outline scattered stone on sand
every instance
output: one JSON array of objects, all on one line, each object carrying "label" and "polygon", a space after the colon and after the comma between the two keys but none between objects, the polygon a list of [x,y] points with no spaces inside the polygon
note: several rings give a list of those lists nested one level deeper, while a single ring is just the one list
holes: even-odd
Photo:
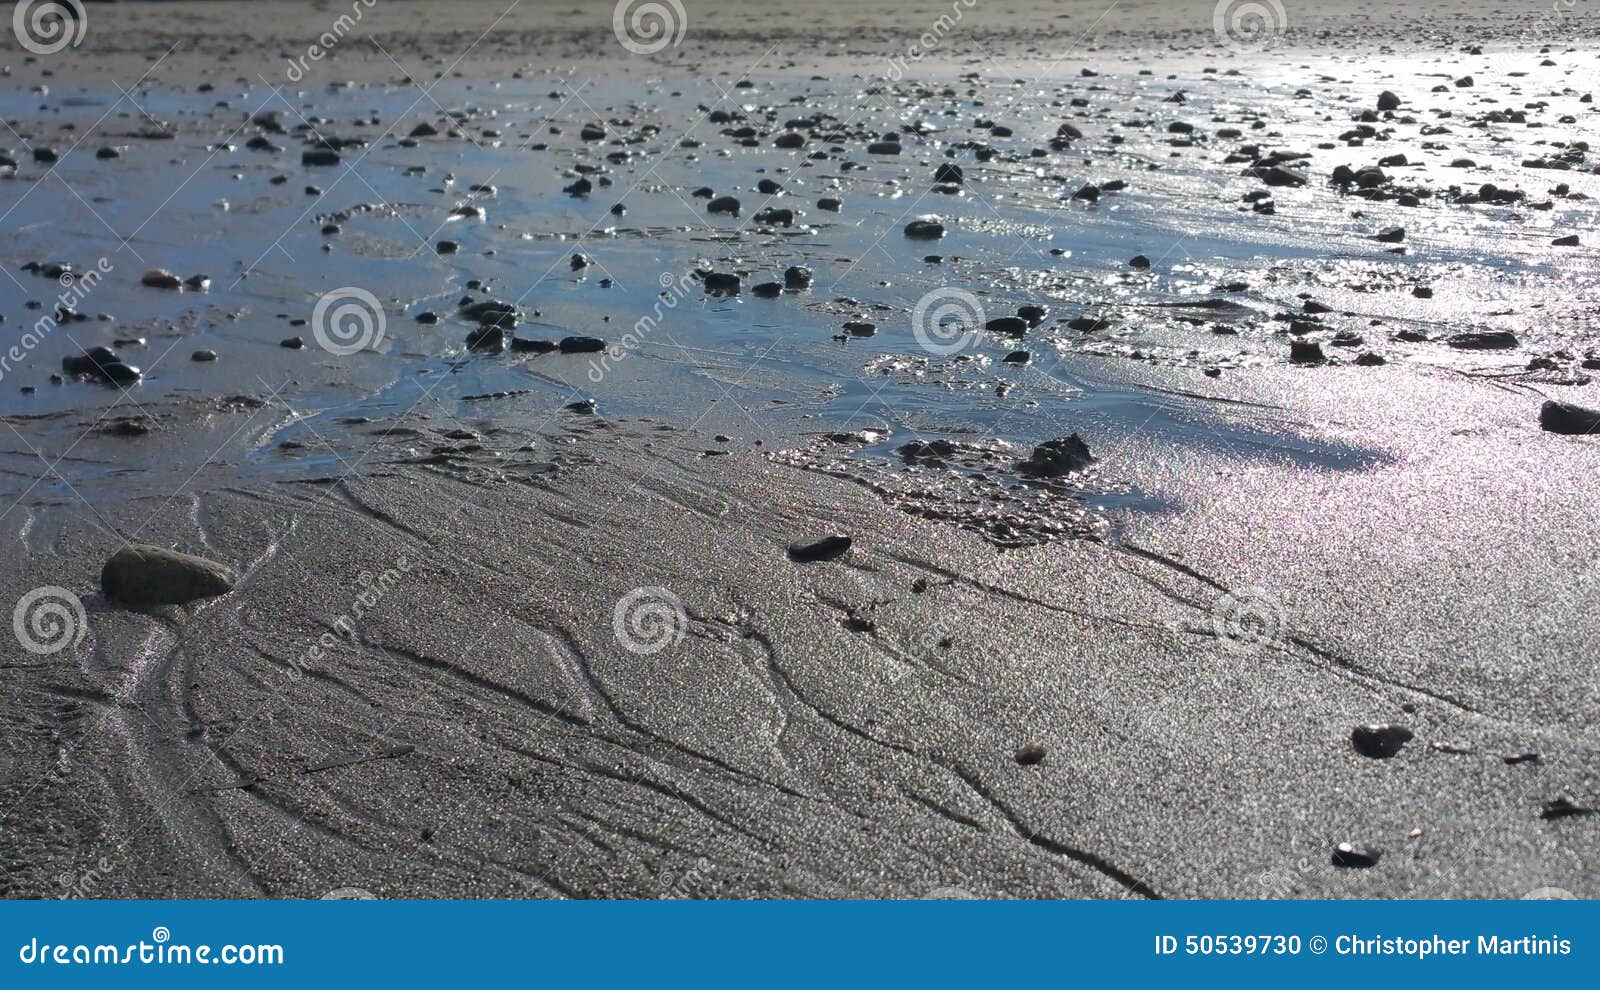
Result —
[{"label": "scattered stone on sand", "polygon": [[1391,91],[1385,91],[1379,94],[1377,102],[1377,109],[1381,112],[1391,112],[1399,109],[1401,105],[1401,100],[1399,96]]},{"label": "scattered stone on sand", "polygon": [[853,541],[848,535],[831,535],[809,543],[796,543],[789,546],[787,553],[790,560],[799,563],[821,562],[838,558],[849,550]]},{"label": "scattered stone on sand", "polygon": [[596,337],[575,335],[562,338],[558,344],[558,348],[561,353],[568,354],[595,353],[604,351],[606,346],[605,341]]},{"label": "scattered stone on sand", "polygon": [[1326,357],[1319,343],[1315,341],[1303,340],[1295,340],[1290,342],[1289,361],[1294,364],[1307,365],[1314,365],[1321,364],[1326,361]]},{"label": "scattered stone on sand", "polygon": [[1036,478],[1053,478],[1084,470],[1093,464],[1096,460],[1085,443],[1077,434],[1073,434],[1047,441],[1036,446],[1028,458],[1017,463],[1016,469],[1019,474]]},{"label": "scattered stone on sand", "polygon": [[1282,165],[1254,166],[1245,173],[1259,179],[1267,185],[1273,187],[1295,187],[1307,185],[1308,179],[1305,173]]},{"label": "scattered stone on sand", "polygon": [[145,271],[141,278],[141,284],[147,287],[169,290],[181,290],[183,283],[181,279],[171,272],[160,268],[155,268]]},{"label": "scattered stone on sand", "polygon": [[300,336],[294,336],[280,340],[280,347],[287,349],[297,350],[305,348],[305,341]]},{"label": "scattered stone on sand", "polygon": [[1341,842],[1333,850],[1331,861],[1334,866],[1344,868],[1370,868],[1377,864],[1382,854],[1381,850],[1350,842]]},{"label": "scattered stone on sand", "polygon": [[945,233],[945,226],[936,220],[920,219],[909,222],[904,229],[905,236],[914,239],[938,239],[943,237]]},{"label": "scattered stone on sand", "polygon": [[1450,347],[1462,350],[1496,350],[1513,349],[1519,347],[1519,340],[1511,331],[1470,331],[1451,335],[1446,342]]},{"label": "scattered stone on sand", "polygon": [[237,578],[230,568],[204,558],[145,544],[130,544],[115,553],[104,566],[101,576],[102,589],[109,598],[126,604],[138,606],[174,605],[225,594],[232,590]]},{"label": "scattered stone on sand", "polygon": [[712,272],[706,274],[704,278],[704,289],[706,293],[715,296],[739,296],[741,284],[740,278],[737,274]]},{"label": "scattered stone on sand", "polygon": [[217,360],[218,356],[214,350],[206,349],[198,349],[192,353],[191,357],[192,361],[205,363],[206,362],[213,362]]},{"label": "scattered stone on sand", "polygon": [[1046,747],[1042,743],[1035,741],[1031,741],[1021,746],[1014,754],[1015,761],[1021,766],[1032,766],[1043,762],[1047,755]]},{"label": "scattered stone on sand", "polygon": [[784,275],[784,284],[787,289],[798,290],[809,288],[813,281],[813,273],[810,268],[794,264],[786,269]]},{"label": "scattered stone on sand", "polygon": [[470,350],[480,353],[497,354],[503,352],[507,345],[507,337],[506,332],[500,325],[480,325],[466,336],[466,345]]},{"label": "scattered stone on sand", "polygon": [[1596,809],[1579,804],[1568,797],[1563,795],[1546,802],[1541,809],[1540,817],[1547,821],[1576,817],[1590,816],[1596,814]]},{"label": "scattered stone on sand", "polygon": [[1547,400],[1540,406],[1539,421],[1542,428],[1549,432],[1567,435],[1590,435],[1600,433],[1600,410],[1552,400]]},{"label": "scattered stone on sand", "polygon": [[741,208],[741,203],[736,197],[724,195],[711,200],[706,207],[709,213],[716,214],[739,216]]},{"label": "scattered stone on sand", "polygon": [[1351,742],[1356,751],[1362,755],[1376,759],[1386,759],[1398,754],[1405,744],[1414,738],[1414,733],[1408,728],[1395,724],[1369,724],[1356,727],[1351,733]]}]

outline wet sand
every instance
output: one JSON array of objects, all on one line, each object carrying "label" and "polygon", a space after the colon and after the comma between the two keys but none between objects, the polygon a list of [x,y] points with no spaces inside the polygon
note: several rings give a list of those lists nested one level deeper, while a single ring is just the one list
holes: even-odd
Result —
[{"label": "wet sand", "polygon": [[[608,14],[384,2],[362,20],[382,47],[339,44],[284,124],[330,114],[340,133],[381,100],[369,155],[327,196],[340,174],[297,167],[299,143],[263,163],[242,148],[284,65],[337,9],[269,3],[90,6],[89,65],[12,61],[11,125],[31,144],[71,145],[62,114],[130,134],[143,125],[117,93],[159,58],[140,100],[178,136],[134,139],[111,165],[75,156],[24,198],[45,167],[23,160],[4,192],[16,229],[1,330],[31,326],[51,281],[19,270],[29,260],[113,258],[116,268],[78,308],[117,319],[68,324],[4,377],[6,603],[55,585],[83,600],[83,639],[44,656],[2,639],[1,890],[9,897],[318,897],[348,888],[383,897],[1520,897],[1545,888],[1596,896],[1599,680],[1596,443],[1539,429],[1545,398],[1600,405],[1582,365],[1593,338],[1593,248],[1554,249],[1551,238],[1593,230],[1594,158],[1562,172],[1524,167],[1591,130],[1592,21],[1571,13],[1551,67],[1523,35],[1544,11],[1443,5],[1376,27],[1365,6],[1321,5],[1270,51],[1223,57],[1205,5],[1069,5],[1051,34],[983,4],[900,79],[882,78],[906,38],[905,15],[852,6],[695,13],[681,45],[649,59],[617,57]],[[728,103],[837,113],[872,86],[888,92],[840,142],[864,169],[801,175],[802,152],[749,151],[708,126],[696,159],[665,153],[694,124],[708,65],[760,84]],[[698,281],[657,335],[593,376],[581,355],[472,354],[456,299],[525,297],[517,337],[621,336],[695,263],[745,274],[738,300],[706,300]],[[198,605],[135,612],[98,593],[100,564],[127,540],[174,547],[237,567],[239,587]],[[948,285],[973,292],[991,318],[1046,304],[1049,319],[1018,342],[985,338],[957,362],[919,346],[908,323],[919,296]],[[1209,131],[1250,127],[1254,100],[1268,147],[1314,152],[1307,187],[1273,190],[1276,215],[1251,210],[1232,138],[1183,145],[1163,113]],[[386,310],[384,345],[348,356],[317,350],[307,321],[320,292],[367,285]],[[668,124],[611,173],[630,210],[604,234],[609,189],[576,203],[559,190],[604,155],[573,133],[598,118],[617,136]],[[147,376],[135,390],[45,378],[75,348],[128,336]],[[1387,168],[1432,194],[1414,208],[1330,190],[1329,171],[1403,152],[1425,164]],[[955,159],[921,146],[890,161],[861,154],[919,88],[946,89],[898,121],[949,124]],[[1034,444],[1075,432],[1090,445],[1094,467],[1045,484],[1017,469]],[[1385,88],[1403,92],[1416,121],[1362,147],[1334,141]],[[1453,203],[1449,184],[1523,187],[1551,209]],[[1404,725],[1415,735],[1389,759],[1358,753],[1351,732],[1369,723]],[[970,122],[997,109],[1023,136],[976,163]],[[212,276],[209,293],[163,293],[137,284],[151,265]],[[811,291],[766,301],[751,290],[795,263],[817,272]],[[786,549],[837,532],[853,538],[842,557],[799,564]],[[424,116],[446,127],[453,109],[475,137],[395,142]],[[701,182],[747,201],[740,222],[704,218]],[[1544,100],[1527,132],[1463,119]],[[903,223],[931,212],[952,222],[938,244],[906,243]],[[1462,351],[1452,333],[1514,331],[1513,352]],[[747,222],[758,205],[803,208],[806,232]],[[427,113],[400,72],[454,79]],[[961,195],[924,191],[945,160],[973,176]],[[1334,865],[1343,841],[1382,852],[1369,869]],[[1289,338],[1320,340],[1328,363],[1291,363]],[[1089,138],[1032,161],[1066,119]],[[1091,208],[1061,193],[1126,177]],[[590,79],[607,102],[555,110]],[[1406,257],[1372,234],[1397,222],[1407,227]],[[911,441],[949,443],[933,465],[904,451]],[[839,342],[842,324],[867,318],[875,336]],[[772,201],[749,188],[763,176],[792,186]],[[444,219],[461,202],[482,205],[484,221]],[[421,250],[439,236],[460,237],[456,256]],[[831,191],[846,201],[837,219],[814,205]],[[199,170],[210,142],[241,145]],[[1086,313],[1112,324],[1082,332],[1066,322]]]}]

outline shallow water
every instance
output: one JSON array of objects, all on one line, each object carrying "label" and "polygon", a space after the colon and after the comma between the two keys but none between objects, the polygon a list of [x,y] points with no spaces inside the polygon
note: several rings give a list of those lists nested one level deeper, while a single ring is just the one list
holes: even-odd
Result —
[{"label": "shallow water", "polygon": [[[912,438],[963,437],[1029,445],[1076,430],[1097,447],[1134,435],[1333,471],[1380,464],[1380,453],[1331,441],[1278,410],[1216,404],[1234,375],[1286,362],[1286,317],[1310,297],[1332,308],[1311,336],[1341,361],[1372,350],[1392,361],[1514,372],[1551,351],[1568,379],[1593,339],[1594,250],[1550,247],[1553,235],[1593,230],[1593,201],[1549,192],[1600,195],[1592,170],[1531,171],[1519,163],[1592,131],[1592,104],[1580,103],[1571,62],[1541,68],[1535,55],[1489,54],[1478,87],[1429,95],[1435,57],[1287,58],[1235,76],[1207,72],[1204,60],[1165,59],[1147,76],[1119,63],[1088,79],[1021,63],[897,84],[844,71],[825,79],[769,71],[743,89],[714,78],[609,76],[574,87],[554,72],[491,83],[443,80],[428,94],[402,82],[307,88],[291,100],[261,83],[202,93],[156,83],[137,91],[144,118],[103,89],[4,94],[0,109],[31,146],[73,147],[52,170],[28,160],[0,189],[8,242],[0,310],[18,333],[54,307],[55,281],[19,271],[26,261],[112,266],[76,307],[115,319],[64,324],[4,373],[0,412],[29,424],[31,445],[58,456],[81,431],[83,409],[126,414],[175,398],[253,396],[268,406],[207,458],[238,470],[325,471],[340,458],[308,451],[286,460],[280,441],[311,445],[416,409],[538,433],[576,400],[594,398],[601,415],[667,418],[777,448],[826,430],[888,428],[893,437],[865,453],[879,455]],[[1523,189],[1550,209],[1454,204],[1437,195],[1412,208],[1341,195],[1325,183],[1330,169],[1403,152],[1414,165],[1388,169],[1397,181],[1436,190],[1492,182]],[[524,306],[518,337],[600,336],[613,346],[607,355],[471,354],[455,303],[469,294]],[[1037,304],[1050,315],[1021,342],[982,332],[918,340],[916,306],[932,292],[970,292],[966,326]],[[1314,152],[1309,186],[1271,190],[1275,215],[1255,214],[1240,197],[1267,189],[1223,156],[1242,144]],[[134,336],[148,343],[121,349],[148,377],[129,392],[46,378],[69,352]],[[322,294],[353,286],[383,307],[346,328],[370,346],[347,355],[319,348],[314,315]],[[1416,124],[1384,123],[1391,136],[1350,148],[1335,140],[1386,85],[1405,89]],[[301,167],[298,126],[369,142],[334,167]],[[1438,338],[1467,330],[1514,330],[1523,346],[1512,352],[1454,352]],[[772,147],[786,119],[823,114],[839,141],[811,139],[801,152]],[[1129,386],[1129,362],[1190,371],[1193,395]],[[141,288],[140,272],[156,267],[212,278],[207,293]],[[762,300],[749,291],[799,263],[816,273],[811,289]],[[746,273],[739,297],[711,298],[689,277],[697,269]],[[1486,110],[1537,102],[1539,128],[1471,123]],[[262,111],[278,112],[280,154],[245,149]],[[60,465],[64,481],[86,484],[139,452],[127,445],[106,464]],[[707,214],[699,186],[742,199],[739,218]],[[906,221],[937,215],[949,231],[937,242],[906,238]],[[444,127],[448,112],[461,134],[396,141],[423,118]],[[934,191],[932,171],[949,160],[967,171],[963,187]],[[893,130],[902,136],[900,156],[866,154],[865,141]],[[1097,497],[1113,507],[1150,504],[1111,480]],[[1045,151],[1062,119],[1087,134],[1065,151]],[[794,227],[763,226],[752,217],[766,206],[795,209]],[[1091,204],[1066,198],[1082,184],[1128,183]],[[589,197],[564,195],[580,165],[597,169]],[[1407,228],[1403,257],[1371,236],[1388,225]],[[1081,314],[1107,318],[1108,327],[1083,334],[1064,325]],[[609,120],[606,141],[581,140],[583,123]],[[1326,347],[1338,330],[1362,334],[1358,349]],[[840,336],[851,319],[877,324],[870,338]],[[16,446],[10,474],[26,479],[31,452]],[[747,148],[727,133],[746,124],[764,136]],[[121,137],[160,124],[171,140]],[[711,109],[744,113],[742,122],[710,123]],[[1026,367],[1000,361],[1016,347],[1032,352]],[[1169,134],[1171,121],[1192,123],[1202,135]],[[221,355],[214,365],[189,360],[203,346]],[[757,193],[760,179],[782,182],[783,195]],[[972,141],[995,150],[992,161],[974,161]],[[103,143],[123,150],[113,162],[93,157]],[[837,214],[816,207],[824,195],[844,200]],[[481,207],[483,218],[452,218],[461,205]],[[983,121],[1004,123],[1014,135],[996,138]],[[442,238],[460,242],[455,255],[435,253]],[[1434,340],[1395,341],[1402,329]],[[1419,137],[1428,123],[1452,132]]]}]

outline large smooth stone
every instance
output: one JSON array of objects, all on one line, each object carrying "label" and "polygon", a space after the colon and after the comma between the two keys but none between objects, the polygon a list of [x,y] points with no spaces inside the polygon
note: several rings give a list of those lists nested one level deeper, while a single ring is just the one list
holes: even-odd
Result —
[{"label": "large smooth stone", "polygon": [[104,566],[101,577],[102,589],[108,598],[130,605],[172,605],[225,594],[233,589],[237,579],[233,571],[224,565],[199,557],[150,545],[130,544],[113,555]]}]

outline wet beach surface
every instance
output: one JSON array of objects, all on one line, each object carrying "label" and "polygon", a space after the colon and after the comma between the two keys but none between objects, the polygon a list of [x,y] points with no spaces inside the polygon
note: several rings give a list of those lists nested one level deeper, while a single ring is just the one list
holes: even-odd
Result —
[{"label": "wet beach surface", "polygon": [[[303,56],[345,7],[266,3],[91,6],[81,48],[8,61],[0,334],[20,347],[0,376],[5,602],[53,587],[83,603],[73,634],[44,652],[5,638],[1,888],[8,896],[317,896],[348,886],[383,896],[1521,896],[1545,888],[1596,895],[1597,679],[1596,442],[1540,428],[1546,400],[1598,407],[1594,18],[1584,11],[1443,4],[1381,23],[1360,3],[1294,10],[1268,46],[1216,29],[1211,4],[966,8],[926,59],[906,60],[907,44],[945,10],[686,6],[683,42],[630,54],[604,12],[473,3],[376,5],[320,60]],[[183,606],[131,609],[101,593],[100,565],[128,541],[198,553],[238,571],[230,593]],[[129,387],[63,369],[94,346],[141,370]]]}]

